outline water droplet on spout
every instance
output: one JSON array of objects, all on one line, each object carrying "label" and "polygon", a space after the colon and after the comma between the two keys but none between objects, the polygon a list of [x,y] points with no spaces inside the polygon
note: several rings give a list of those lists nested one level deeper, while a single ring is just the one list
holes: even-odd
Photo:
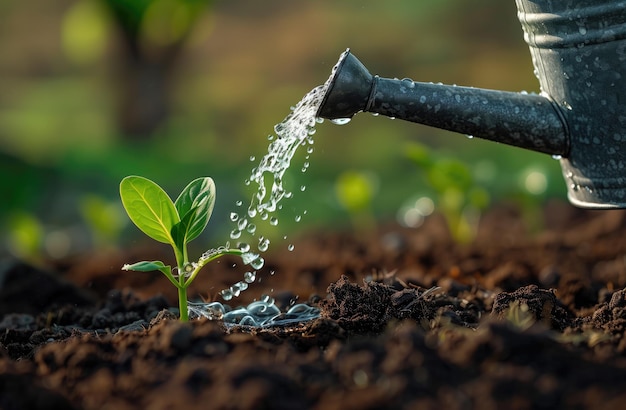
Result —
[{"label": "water droplet on spout", "polygon": [[351,118],[335,118],[337,119],[332,119],[330,120],[333,124],[338,125],[344,125],[350,122],[351,120]]},{"label": "water droplet on spout", "polygon": [[403,85],[410,89],[414,88],[415,86],[415,84],[413,80],[409,78],[403,78],[401,81]]}]

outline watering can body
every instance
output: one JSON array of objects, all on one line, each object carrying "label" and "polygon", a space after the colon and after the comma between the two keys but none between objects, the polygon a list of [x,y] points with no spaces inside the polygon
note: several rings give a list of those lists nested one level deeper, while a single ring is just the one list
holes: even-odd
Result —
[{"label": "watering can body", "polygon": [[549,154],[559,158],[568,190],[568,197],[573,205],[588,208],[626,208],[626,1],[590,0],[516,0],[518,15],[540,84],[540,94],[517,93],[383,78],[373,75],[348,51],[342,55],[335,69],[318,114],[321,118],[346,118],[362,110],[433,126]]}]

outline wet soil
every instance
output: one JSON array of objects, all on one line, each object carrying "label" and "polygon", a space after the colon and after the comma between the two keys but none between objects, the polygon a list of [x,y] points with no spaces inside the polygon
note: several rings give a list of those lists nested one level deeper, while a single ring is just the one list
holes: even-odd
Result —
[{"label": "wet soil", "polygon": [[[547,204],[539,218],[543,229],[531,231],[523,214],[513,207],[499,206],[483,217],[476,239],[467,245],[453,241],[441,216],[432,216],[417,230],[384,225],[375,232],[321,232],[304,235],[293,252],[281,251],[267,255],[260,283],[253,284],[238,300],[242,305],[267,292],[283,306],[307,300],[321,309],[321,318],[288,327],[259,328],[227,327],[218,321],[198,320],[180,324],[176,319],[176,296],[166,280],[158,275],[121,272],[122,263],[165,258],[168,250],[156,247],[109,252],[37,268],[18,261],[2,261],[0,271],[0,409],[375,409],[487,409],[622,408],[626,399],[626,217],[625,211],[581,211],[560,203]],[[191,295],[211,299],[222,288],[241,279],[241,267],[234,258],[214,265],[196,283]]]}]

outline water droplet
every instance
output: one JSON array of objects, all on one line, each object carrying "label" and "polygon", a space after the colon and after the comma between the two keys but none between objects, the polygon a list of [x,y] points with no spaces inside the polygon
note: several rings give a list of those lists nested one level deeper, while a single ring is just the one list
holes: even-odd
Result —
[{"label": "water droplet", "polygon": [[256,272],[251,272],[249,271],[244,273],[244,281],[248,283],[253,283],[256,279]]},{"label": "water droplet", "polygon": [[250,234],[254,234],[256,231],[256,225],[251,223],[247,225],[246,229]]},{"label": "water droplet", "polygon": [[295,248],[296,247],[292,244],[289,244],[287,247],[288,251],[290,251],[290,252],[294,250]]},{"label": "water droplet", "polygon": [[235,205],[238,207],[242,206],[243,202],[240,200],[239,200],[235,202]]},{"label": "water droplet", "polygon": [[300,215],[296,215],[294,219],[296,221],[294,222],[299,222],[301,221],[301,217]]},{"label": "water droplet", "polygon": [[236,229],[231,231],[230,236],[231,239],[237,239],[241,237],[241,230]]},{"label": "water droplet", "polygon": [[237,283],[241,291],[244,291],[248,289],[249,285],[247,282],[241,281]]},{"label": "water droplet", "polygon": [[557,154],[553,155],[552,154],[552,158],[555,160],[561,160],[562,158],[562,156]]},{"label": "water droplet", "polygon": [[245,253],[250,251],[250,245],[246,243],[240,243],[239,245],[239,249],[243,252]]},{"label": "water droplet", "polygon": [[[270,242],[270,240],[266,238],[260,236],[258,246],[259,251],[264,252],[265,252],[268,250]],[[261,268],[256,268],[259,269]]]},{"label": "water droplet", "polygon": [[580,26],[582,27],[579,27],[579,32],[581,35],[585,35],[587,34],[587,30],[584,26]]},{"label": "water droplet", "polygon": [[277,217],[274,217],[270,218],[270,225],[275,226],[277,226],[279,222],[279,221]]},{"label": "water droplet", "polygon": [[[258,256],[258,257],[250,262],[250,264],[253,268],[257,270],[261,269],[264,265],[264,260],[262,257]],[[269,241],[268,242],[269,244]]]},{"label": "water droplet", "polygon": [[467,135],[465,136],[469,139],[473,139],[475,137],[472,135]]},{"label": "water droplet", "polygon": [[229,289],[225,289],[220,292],[220,293],[222,297],[225,301],[228,301],[232,299],[233,298],[233,294],[231,290]]},{"label": "water droplet", "polygon": [[256,157],[252,155],[252,156],[249,157],[249,159],[251,162],[255,161]]},{"label": "water droplet", "polygon": [[401,80],[403,85],[408,88],[411,89],[415,87],[415,84],[413,80],[409,78],[404,78]]},{"label": "water droplet", "polygon": [[306,186],[304,185],[303,184],[300,188],[300,191],[304,192],[306,190]]},{"label": "water droplet", "polygon": [[275,125],[274,128],[275,133],[281,135],[284,130],[285,126],[284,123],[282,123]]},{"label": "water droplet", "polygon": [[240,230],[244,230],[246,227],[248,223],[248,220],[245,218],[241,218],[237,223],[238,229]]},{"label": "water droplet", "polygon": [[233,212],[231,212],[230,215],[230,220],[234,222],[238,220],[239,216],[237,213]]},{"label": "water droplet", "polygon": [[351,118],[338,118],[334,119],[331,119],[330,122],[336,125],[343,125],[348,124],[351,120]]}]

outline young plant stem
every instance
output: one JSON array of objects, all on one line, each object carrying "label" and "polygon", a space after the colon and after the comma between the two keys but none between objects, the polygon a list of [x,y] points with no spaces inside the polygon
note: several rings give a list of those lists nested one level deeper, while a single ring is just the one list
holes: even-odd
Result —
[{"label": "young plant stem", "polygon": [[182,286],[178,286],[179,309],[179,320],[182,322],[186,322],[189,320],[188,313],[187,290],[187,288]]},{"label": "young plant stem", "polygon": [[182,322],[188,322],[188,316],[187,289],[189,285],[185,283],[186,273],[186,267],[188,263],[187,258],[187,249],[186,244],[183,244],[183,249],[179,249],[178,246],[173,246],[177,263],[178,275],[178,282],[175,284],[178,290],[179,314],[179,320]]},{"label": "young plant stem", "polygon": [[186,270],[188,263],[185,258],[179,258],[179,256],[186,255],[186,249],[184,249],[182,253],[175,249],[177,259],[178,271],[178,281],[173,282],[178,289],[179,309],[179,318],[181,322],[186,322],[189,320],[188,309],[187,290],[201,269],[208,263],[224,255],[236,255],[240,256],[244,253],[239,249],[221,249],[211,253],[207,258],[202,258],[195,264],[193,269],[187,277]]}]

